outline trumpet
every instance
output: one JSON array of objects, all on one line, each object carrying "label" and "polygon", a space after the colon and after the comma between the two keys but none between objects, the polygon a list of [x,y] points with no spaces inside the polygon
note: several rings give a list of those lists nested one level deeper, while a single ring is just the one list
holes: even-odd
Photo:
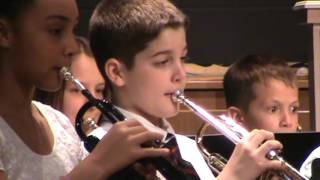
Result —
[{"label": "trumpet", "polygon": [[[247,130],[241,126],[234,120],[224,115],[216,116],[211,115],[205,110],[196,104],[185,97],[183,91],[179,90],[172,96],[173,101],[183,104],[190,109],[203,120],[207,123],[213,127],[219,132],[225,136],[234,143],[237,144],[241,139],[249,134]],[[308,180],[308,178],[303,175],[297,170],[287,162],[274,150],[270,150],[267,154],[266,157],[271,160],[279,160],[283,164],[285,168],[280,172],[275,174],[282,179],[287,180]],[[197,140],[198,146],[199,147],[213,172],[219,174],[217,173],[221,172],[226,163],[226,159],[217,154],[211,154],[206,150],[201,142],[201,138],[199,135],[196,140]],[[272,176],[266,175],[265,174],[260,177],[260,179],[267,179]],[[273,169],[269,171],[275,172]]]},{"label": "trumpet", "polygon": [[[85,147],[90,153],[107,132],[103,128],[99,127],[95,124],[91,127],[96,127],[87,137],[86,133],[82,129],[83,121],[83,117],[86,111],[92,107],[95,107],[100,110],[102,114],[101,118],[105,117],[113,123],[120,121],[126,120],[126,117],[112,104],[106,100],[97,99],[83,86],[79,80],[75,79],[67,67],[63,67],[60,72],[64,79],[68,81],[72,81],[81,92],[88,100],[80,109],[77,115],[76,120],[76,131],[80,138],[84,143]],[[170,151],[170,157],[166,159],[167,158],[160,157],[146,158],[138,161],[143,165],[150,164],[162,174],[165,178],[170,179],[199,179],[198,175],[190,163],[182,159],[178,147],[175,136],[169,133],[168,133],[164,141],[155,141],[149,142],[142,144],[143,147],[164,148],[168,148]],[[129,166],[123,170],[116,173],[107,179],[140,179],[146,179],[132,167]]]}]

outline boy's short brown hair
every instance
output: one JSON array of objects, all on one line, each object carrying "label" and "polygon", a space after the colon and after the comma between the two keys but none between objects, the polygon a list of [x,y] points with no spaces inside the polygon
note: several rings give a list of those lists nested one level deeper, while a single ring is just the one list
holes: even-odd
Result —
[{"label": "boy's short brown hair", "polygon": [[295,71],[294,69],[290,68],[286,61],[282,59],[278,58],[273,58],[265,56],[253,55],[249,55],[237,61],[229,68],[224,76],[223,82],[226,101],[227,107],[233,106],[243,109],[241,110],[247,111],[250,102],[256,98],[255,94],[253,90],[253,85],[257,83],[266,83],[270,78],[279,80],[283,82],[288,86],[293,87],[297,87],[297,81]]},{"label": "boy's short brown hair", "polygon": [[171,27],[169,28],[187,27],[188,21],[185,15],[168,0],[102,0],[97,6],[90,20],[89,31],[89,36],[91,48],[97,62],[98,68],[105,79],[108,80],[104,70],[104,65],[109,58],[116,58],[125,64],[128,69],[132,68],[134,64],[134,58],[137,53],[145,49],[151,41],[157,37],[163,29]]}]

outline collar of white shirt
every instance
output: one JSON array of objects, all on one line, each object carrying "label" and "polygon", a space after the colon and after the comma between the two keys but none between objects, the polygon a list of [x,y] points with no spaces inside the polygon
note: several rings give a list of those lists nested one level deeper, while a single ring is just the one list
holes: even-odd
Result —
[{"label": "collar of white shirt", "polygon": [[139,115],[124,109],[116,106],[116,107],[120,112],[124,114],[124,115],[128,120],[132,119],[136,120],[141,123],[144,127],[148,129],[149,131],[156,132],[163,134],[164,136],[168,133],[166,132],[173,133],[174,133],[174,130],[168,121],[164,118],[162,118],[162,126],[160,127],[158,127],[154,125],[149,121],[143,117]]}]

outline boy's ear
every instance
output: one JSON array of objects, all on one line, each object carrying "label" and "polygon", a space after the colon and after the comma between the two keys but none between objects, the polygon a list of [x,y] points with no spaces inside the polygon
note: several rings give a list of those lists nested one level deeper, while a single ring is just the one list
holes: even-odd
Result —
[{"label": "boy's ear", "polygon": [[244,118],[242,114],[242,111],[238,108],[234,106],[230,106],[227,110],[228,116],[235,120],[241,125],[245,124],[244,123]]},{"label": "boy's ear", "polygon": [[0,47],[7,48],[9,48],[12,43],[13,39],[12,34],[12,28],[9,22],[7,22],[9,21],[3,18],[0,18]]},{"label": "boy's ear", "polygon": [[118,60],[114,58],[111,58],[107,60],[105,64],[105,72],[109,79],[114,85],[119,86],[119,87],[124,85],[125,83],[124,75],[123,73],[123,69],[125,68],[123,63],[122,63]]}]

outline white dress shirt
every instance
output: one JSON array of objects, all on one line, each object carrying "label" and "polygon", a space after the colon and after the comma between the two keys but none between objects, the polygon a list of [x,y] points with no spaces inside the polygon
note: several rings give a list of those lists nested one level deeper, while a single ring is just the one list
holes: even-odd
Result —
[{"label": "white dress shirt", "polygon": [[[127,116],[127,119],[134,119],[138,121],[139,122],[150,131],[157,132],[164,135],[164,138],[168,132],[173,134],[175,135],[180,152],[181,155],[184,160],[190,162],[197,173],[201,180],[210,180],[215,179],[215,178],[199,150],[195,141],[183,135],[175,134],[173,129],[169,122],[165,119],[163,118],[161,123],[161,127],[158,127],[154,125],[149,121],[143,117],[137,114],[128,111],[119,107],[117,107],[121,113],[123,113],[126,118]],[[166,179],[159,173],[161,172],[157,172],[157,176],[161,179]]]}]

